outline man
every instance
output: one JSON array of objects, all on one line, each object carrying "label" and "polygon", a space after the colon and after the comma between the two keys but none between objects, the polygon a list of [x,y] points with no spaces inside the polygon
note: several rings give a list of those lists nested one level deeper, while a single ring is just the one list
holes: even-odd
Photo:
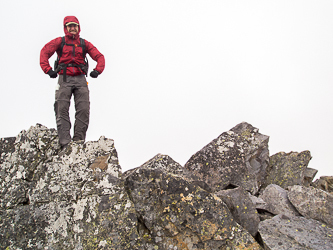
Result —
[{"label": "man", "polygon": [[[98,63],[95,68],[90,74],[91,77],[96,78],[103,72],[105,65],[105,61],[104,57],[95,46],[86,40],[80,39],[80,34],[81,28],[78,19],[74,16],[66,16],[63,23],[65,35],[64,40],[61,36],[46,44],[42,49],[40,55],[40,65],[45,74],[47,74],[52,78],[56,78],[59,73],[58,84],[56,90],[54,107],[60,146],[63,150],[71,140],[70,130],[71,126],[69,115],[69,109],[71,96],[74,95],[75,109],[76,110],[75,117],[74,132],[73,141],[85,140],[87,128],[88,130],[90,108],[88,84],[85,75],[87,75],[88,66],[85,60],[85,52],[89,54],[92,59]],[[49,59],[55,52],[58,54],[58,67],[53,70],[49,63]]]}]

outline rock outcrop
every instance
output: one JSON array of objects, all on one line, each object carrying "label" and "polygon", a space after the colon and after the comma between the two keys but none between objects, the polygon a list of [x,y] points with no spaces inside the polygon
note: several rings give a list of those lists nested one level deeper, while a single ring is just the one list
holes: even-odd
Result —
[{"label": "rock outcrop", "polygon": [[97,142],[73,143],[64,151],[60,152],[56,132],[38,124],[27,131],[22,131],[16,138],[2,139],[0,148],[5,149],[1,151],[1,205],[0,238],[3,245],[10,249],[61,249],[95,249],[99,247],[108,246],[109,249],[130,249],[137,244],[137,221],[135,209],[125,190],[121,176],[121,172],[113,140],[102,137]]},{"label": "rock outcrop", "polygon": [[291,202],[296,208],[304,217],[314,219],[322,222],[333,228],[333,195],[319,189],[311,187],[309,188],[295,185],[295,186],[290,187],[290,191],[288,193],[288,197]]},{"label": "rock outcrop", "polygon": [[316,188],[321,189],[330,193],[333,194],[333,176],[323,176],[321,177],[314,182],[310,184],[312,185],[312,186]]},{"label": "rock outcrop", "polygon": [[97,141],[89,142],[71,142],[65,150],[60,150],[56,130],[38,124],[14,137],[0,139],[0,233],[1,249],[145,249],[150,250],[161,249],[172,250],[189,249],[333,249],[333,214],[332,177],[323,177],[313,183],[313,178],[317,171],[307,167],[311,158],[310,151],[282,153],[269,157],[268,136],[260,134],[258,129],[244,122],[221,135],[191,157],[184,167],[173,160],[170,156],[159,154],[137,168],[122,173],[113,140],[102,137]]},{"label": "rock outcrop", "polygon": [[311,159],[311,155],[309,151],[304,151],[300,153],[295,152],[291,152],[287,154],[283,152],[278,153],[270,157],[270,161],[268,166],[266,179],[265,181],[265,185],[274,184],[278,185],[283,188],[287,188],[288,186],[297,185],[306,185],[309,181],[309,176],[305,174],[311,172],[307,167],[309,162]]},{"label": "rock outcrop", "polygon": [[250,194],[241,187],[237,187],[237,188],[225,190],[221,190],[215,194],[220,197],[227,206],[231,213],[233,218],[252,235],[255,236],[258,231],[258,227],[260,220],[260,218],[253,202],[252,202]]},{"label": "rock outcrop", "polygon": [[302,217],[295,217],[297,216],[289,217],[282,214],[276,216],[272,219],[263,221],[259,226],[259,230],[265,249],[277,249],[281,250],[300,249],[328,249],[326,250],[332,249],[333,243],[332,237],[333,233],[333,229],[326,226],[319,222],[315,220],[309,219]]},{"label": "rock outcrop", "polygon": [[212,190],[217,191],[225,189],[229,186],[240,186],[253,194],[258,193],[260,187],[263,183],[266,176],[266,171],[269,161],[268,141],[270,137],[260,134],[258,129],[247,123],[240,123],[228,132],[223,133],[217,138],[191,157],[189,161],[185,164],[185,168],[191,171],[192,173],[210,186]]},{"label": "rock outcrop", "polygon": [[299,213],[289,200],[288,198],[288,194],[287,190],[284,189],[279,186],[274,184],[270,184],[263,192],[264,193],[258,197],[264,201],[266,205],[261,208],[261,209],[269,211],[272,214],[283,214],[287,216],[297,216],[301,215]]},{"label": "rock outcrop", "polygon": [[223,247],[228,247],[232,249],[242,248],[255,249],[259,249],[259,245],[255,241],[248,232],[235,221],[228,208],[217,196],[203,189],[190,177],[191,175],[182,167],[168,156],[162,155],[158,155],[140,167],[129,171],[124,175],[125,185],[137,211],[140,227],[139,232],[143,242],[142,249],[204,249],[208,250],[219,249]]}]

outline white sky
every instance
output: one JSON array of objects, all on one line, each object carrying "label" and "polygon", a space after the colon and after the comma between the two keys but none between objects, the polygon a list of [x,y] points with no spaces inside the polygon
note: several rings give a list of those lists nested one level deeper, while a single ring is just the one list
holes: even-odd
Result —
[{"label": "white sky", "polygon": [[[38,123],[51,128],[56,128],[53,107],[56,81],[43,73],[39,65],[40,50],[48,41],[63,35],[63,18],[68,15],[75,15],[81,23],[81,36],[91,42],[106,56],[106,67],[104,73],[96,79],[88,78],[91,104],[91,119],[86,140],[96,140],[103,135],[114,140],[123,171],[139,166],[158,153],[167,154],[182,165],[195,153],[218,136],[244,120],[258,128],[261,133],[270,136],[270,153],[310,150],[313,158],[308,166],[320,170],[316,177],[333,174],[332,162],[333,148],[332,90],[333,70],[333,0],[327,0],[231,0],[126,0],[84,1],[12,0],[0,2],[0,27],[1,32],[0,49],[1,85],[0,114],[1,120],[0,137],[16,136],[20,131]],[[90,58],[90,70],[97,64]],[[74,111],[72,107],[71,116],[74,124]],[[55,57],[49,59],[52,66]]]}]

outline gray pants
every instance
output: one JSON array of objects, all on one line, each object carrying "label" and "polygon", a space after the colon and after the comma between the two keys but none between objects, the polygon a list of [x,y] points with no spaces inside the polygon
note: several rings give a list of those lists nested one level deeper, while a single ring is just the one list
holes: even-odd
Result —
[{"label": "gray pants", "polygon": [[89,91],[86,79],[84,75],[74,76],[66,76],[66,82],[63,81],[63,75],[59,75],[58,84],[55,94],[55,100],[54,107],[56,119],[59,141],[61,145],[67,145],[71,140],[70,130],[71,128],[71,124],[69,116],[69,111],[71,96],[74,95],[75,109],[76,111],[75,116],[74,133],[73,140],[76,141],[81,140],[85,140],[86,132],[88,128],[89,122],[90,107],[89,96]]}]

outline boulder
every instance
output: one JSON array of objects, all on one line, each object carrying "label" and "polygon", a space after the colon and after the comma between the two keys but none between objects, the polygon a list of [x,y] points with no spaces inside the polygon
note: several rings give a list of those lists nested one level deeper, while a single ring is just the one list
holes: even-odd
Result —
[{"label": "boulder", "polygon": [[312,185],[314,187],[328,192],[332,194],[333,194],[333,176],[322,176],[310,185]]},{"label": "boulder", "polygon": [[263,192],[264,193],[258,197],[261,198],[265,201],[266,205],[264,209],[275,215],[282,214],[286,215],[287,216],[300,216],[300,215],[296,209],[290,202],[288,199],[288,195],[286,190],[274,184],[270,184]]},{"label": "boulder", "polygon": [[1,176],[0,205],[1,209],[7,209],[16,207],[18,205],[27,204],[29,203],[28,190],[33,178],[38,178],[35,170],[52,156],[56,155],[59,150],[59,146],[57,142],[57,134],[56,130],[47,128],[41,124],[37,124],[35,127],[31,127],[28,131],[23,130],[16,137],[8,138],[2,138],[0,141],[0,150]]},{"label": "boulder", "polygon": [[126,187],[135,207],[139,221],[139,232],[143,249],[203,249],[207,250],[212,249],[225,249],[228,247],[231,249],[260,249],[260,247],[246,230],[243,229],[233,218],[229,210],[219,197],[206,191],[196,184],[186,170],[168,156],[159,154],[141,166],[135,169],[127,171],[124,175]]},{"label": "boulder", "polygon": [[304,174],[304,180],[302,185],[306,187],[309,187],[311,184],[314,178],[318,171],[318,170],[310,168],[306,168]]},{"label": "boulder", "polygon": [[234,189],[222,190],[216,193],[215,193],[227,206],[236,222],[246,229],[252,236],[256,235],[258,231],[258,227],[260,220],[258,213],[255,206],[250,197],[250,194],[241,187],[239,187]]},{"label": "boulder", "polygon": [[256,209],[257,210],[260,221],[267,220],[265,219],[270,219],[276,215],[268,211],[270,210],[268,204],[261,198],[251,195],[250,194],[250,198]]},{"label": "boulder", "polygon": [[308,188],[306,187],[296,185],[292,187],[288,193],[288,197],[290,201],[295,207],[302,216],[320,221],[324,223],[333,228],[333,195],[329,194],[329,193],[322,190],[311,187]]},{"label": "boulder", "polygon": [[1,176],[1,201],[0,240],[5,249],[141,249],[137,245],[137,220],[134,206],[128,196],[121,179],[121,172],[113,140],[102,137],[97,141],[93,142],[81,143],[71,142],[65,151],[60,151],[56,132],[38,124],[27,131],[23,131],[16,137],[15,141],[3,139],[1,143],[1,171],[6,174]]},{"label": "boulder", "polygon": [[260,187],[264,181],[269,160],[268,141],[270,137],[260,134],[258,129],[247,123],[244,122],[239,124],[227,132],[222,133],[219,137],[215,139],[191,157],[189,161],[185,164],[185,168],[192,172],[195,176],[209,185],[213,191],[219,191],[225,189],[229,186],[240,186],[244,189],[254,194],[258,193]]},{"label": "boulder", "polygon": [[315,220],[303,218],[305,217],[293,216],[290,217],[280,214],[271,219],[259,223],[259,232],[265,249],[276,250],[288,250],[292,249],[303,250],[309,249],[324,250],[328,250],[332,249],[333,243],[333,230],[325,225]]},{"label": "boulder", "polygon": [[304,151],[300,153],[294,152],[287,153],[281,152],[276,154],[270,157],[269,161],[269,165],[267,169],[267,174],[265,182],[264,188],[270,184],[275,184],[285,189],[289,186],[298,185],[307,185],[308,181],[308,177],[305,175],[308,164],[311,159],[311,155],[309,151]]}]

